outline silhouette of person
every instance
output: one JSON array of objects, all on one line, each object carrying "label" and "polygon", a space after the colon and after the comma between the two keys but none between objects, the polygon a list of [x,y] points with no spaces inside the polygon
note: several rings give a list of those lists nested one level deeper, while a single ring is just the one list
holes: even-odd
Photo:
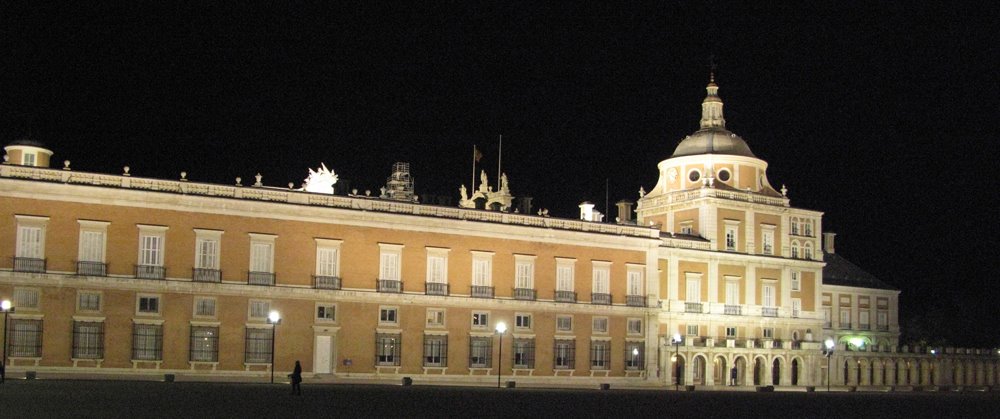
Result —
[{"label": "silhouette of person", "polygon": [[301,389],[300,384],[302,380],[302,369],[300,361],[296,360],[294,370],[290,375],[293,395],[301,395]]},{"label": "silhouette of person", "polygon": [[738,370],[735,366],[731,369],[730,373],[731,385],[735,386],[737,383]]}]

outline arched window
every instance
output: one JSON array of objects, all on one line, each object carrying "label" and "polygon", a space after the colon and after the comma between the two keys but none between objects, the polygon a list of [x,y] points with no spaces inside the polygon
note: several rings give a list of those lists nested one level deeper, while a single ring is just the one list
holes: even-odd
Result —
[{"label": "arched window", "polygon": [[799,220],[797,217],[793,217],[792,216],[790,226],[791,224],[791,234],[794,235],[799,235]]},{"label": "arched window", "polygon": [[813,259],[813,256],[812,247],[811,243],[807,242],[804,246],[804,256],[802,256],[806,259]]},{"label": "arched window", "polygon": [[799,256],[799,245],[798,241],[792,241],[791,246],[791,258],[798,258]]}]

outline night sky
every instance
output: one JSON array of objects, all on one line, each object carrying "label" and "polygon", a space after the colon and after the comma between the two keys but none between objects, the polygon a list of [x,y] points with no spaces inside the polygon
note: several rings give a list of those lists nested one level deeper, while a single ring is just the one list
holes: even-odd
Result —
[{"label": "night sky", "polygon": [[498,136],[503,135],[502,163],[515,196],[529,196],[557,217],[577,217],[577,203],[588,199],[603,209],[607,182],[610,202],[638,198],[639,187],[651,188],[657,180],[657,166],[698,123],[713,54],[728,128],[746,139],[755,155],[769,162],[769,179],[774,186],[787,185],[793,206],[824,211],[823,229],[838,232],[836,251],[902,291],[901,320],[909,336],[957,345],[998,346],[1000,246],[998,183],[998,34],[992,30],[1000,13],[995,2],[923,7],[904,2],[837,9],[738,7],[710,1],[685,10],[664,2],[648,9],[504,2],[503,6],[437,2],[417,9],[407,3],[259,9],[219,8],[205,4],[127,5],[119,9],[97,9],[90,5],[5,6],[0,14],[0,143],[29,135],[55,151],[54,162],[70,159],[74,170],[119,173],[128,164],[133,175],[176,179],[185,170],[190,180],[230,184],[240,175],[246,185],[258,171],[267,186],[299,185],[309,169],[323,162],[358,189],[379,190],[395,161],[410,162],[418,194],[457,196],[458,185],[470,183],[472,146],[478,143],[492,181],[496,176]]}]

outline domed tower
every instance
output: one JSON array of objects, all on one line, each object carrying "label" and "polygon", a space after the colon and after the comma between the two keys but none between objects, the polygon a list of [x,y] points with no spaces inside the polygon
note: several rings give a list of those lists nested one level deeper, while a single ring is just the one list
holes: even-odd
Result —
[{"label": "domed tower", "polygon": [[39,142],[27,138],[23,138],[13,142],[5,147],[5,163],[27,166],[49,167],[51,157],[54,153]]}]

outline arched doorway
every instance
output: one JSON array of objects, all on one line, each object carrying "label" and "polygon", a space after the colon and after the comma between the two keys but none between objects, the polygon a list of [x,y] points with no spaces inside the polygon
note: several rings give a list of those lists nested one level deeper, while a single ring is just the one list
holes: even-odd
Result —
[{"label": "arched doorway", "polygon": [[706,362],[704,357],[700,355],[694,357],[693,362],[692,380],[692,384],[697,385],[704,385],[705,383]]},{"label": "arched doorway", "polygon": [[715,356],[713,363],[713,368],[714,370],[713,377],[715,385],[732,385],[732,373],[728,367],[727,369],[727,362],[724,356]]},{"label": "arched doorway", "polygon": [[771,385],[780,385],[781,365],[780,358],[776,358],[772,361],[771,376]]},{"label": "arched doorway", "polygon": [[736,378],[736,386],[742,386],[746,385],[747,361],[742,355],[734,359],[734,365],[737,371]]},{"label": "arched doorway", "polygon": [[765,369],[763,363],[763,359],[759,358],[754,358],[753,375],[753,385],[757,386],[762,385],[764,379]]},{"label": "arched doorway", "polygon": [[791,386],[795,386],[799,385],[799,359],[793,359],[791,363]]},{"label": "arched doorway", "polygon": [[674,359],[674,380],[673,384],[678,385],[685,385],[684,369],[685,371],[685,361],[683,356],[677,355]]}]

